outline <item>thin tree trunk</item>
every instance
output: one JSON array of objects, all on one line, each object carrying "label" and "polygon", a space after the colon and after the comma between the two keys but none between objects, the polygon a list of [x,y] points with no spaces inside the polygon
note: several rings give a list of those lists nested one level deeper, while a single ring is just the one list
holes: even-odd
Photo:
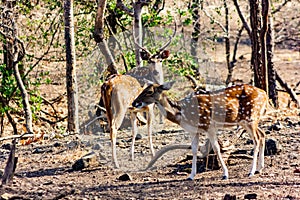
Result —
[{"label": "thin tree trunk", "polygon": [[13,65],[14,71],[14,75],[16,79],[18,87],[20,90],[22,98],[22,103],[24,108],[26,124],[26,129],[28,133],[33,133],[32,120],[32,114],[31,107],[29,101],[29,96],[26,89],[24,84],[23,83],[22,78],[19,71],[18,64],[19,60],[18,56],[20,52],[17,47],[18,44],[15,44],[16,52],[14,52],[15,56]]},{"label": "thin tree trunk", "polygon": [[241,35],[244,29],[244,26],[242,26],[239,30],[237,35],[233,50],[232,57],[232,61],[230,63],[230,67],[228,71],[228,75],[227,77],[226,84],[227,82],[229,83],[232,78],[232,76],[233,70],[236,65],[237,60],[236,59],[237,52],[239,41],[240,41]]},{"label": "thin tree trunk", "polygon": [[104,17],[106,6],[106,0],[100,0],[98,5],[95,22],[95,27],[94,34],[93,34],[95,42],[98,44],[100,50],[104,56],[107,64],[108,65],[107,69],[108,73],[107,77],[114,74],[118,74],[118,73],[115,61],[108,46],[106,41],[104,37]]},{"label": "thin tree trunk", "polygon": [[198,0],[193,0],[192,3],[191,7],[192,11],[193,23],[193,29],[191,41],[191,55],[193,56],[197,63],[198,63],[198,59],[197,54],[198,43],[200,31],[200,13],[199,15],[200,1]]},{"label": "thin tree trunk", "polygon": [[78,107],[78,91],[77,87],[76,68],[75,44],[74,36],[74,32],[73,9],[73,0],[65,0],[64,3],[65,30],[66,53],[66,85],[67,89],[68,107],[68,131],[78,133],[79,131]]},{"label": "thin tree trunk", "polygon": [[266,38],[267,52],[268,73],[269,96],[273,103],[274,107],[278,108],[278,93],[276,89],[276,74],[273,60],[274,46],[274,42],[273,25],[273,21],[271,16],[270,15],[269,20],[268,29]]},{"label": "thin tree trunk", "polygon": [[225,45],[226,63],[228,71],[228,77],[227,75],[226,85],[228,85],[232,78],[232,74],[233,68],[231,67],[230,60],[230,44],[229,25],[229,13],[228,9],[227,2],[226,0],[223,0],[223,2],[225,10],[225,28],[226,32],[225,41]]},{"label": "thin tree trunk", "polygon": [[142,24],[142,20],[141,18],[143,5],[144,6],[149,4],[145,1],[137,0],[134,5],[134,22],[133,27],[134,25],[134,30],[133,35],[134,33],[134,38],[137,39],[135,46],[135,50],[136,66],[138,67],[142,67],[143,65],[143,63],[140,54],[140,50],[139,46],[143,46],[143,35],[142,28],[143,30]]},{"label": "thin tree trunk", "polygon": [[15,170],[17,165],[18,157],[15,156],[16,144],[16,140],[15,138],[12,142],[10,153],[8,158],[7,162],[2,179],[2,184],[6,184],[10,182],[13,178]]},{"label": "thin tree trunk", "polygon": [[268,71],[267,66],[268,68],[267,61],[267,56],[266,41],[266,37],[268,29],[268,23],[269,5],[269,0],[262,0],[262,26],[260,34],[261,50],[261,58],[262,62],[261,69],[261,80],[262,82],[261,84],[263,91],[264,89],[269,96],[268,77]]},{"label": "thin tree trunk", "polygon": [[251,62],[251,66],[254,71],[254,83],[256,87],[263,88],[262,85],[262,74],[261,67],[262,63],[261,56],[261,44],[260,40],[261,20],[261,16],[259,6],[259,0],[249,0],[250,8],[250,21],[252,30],[251,33],[251,41],[252,49]]}]

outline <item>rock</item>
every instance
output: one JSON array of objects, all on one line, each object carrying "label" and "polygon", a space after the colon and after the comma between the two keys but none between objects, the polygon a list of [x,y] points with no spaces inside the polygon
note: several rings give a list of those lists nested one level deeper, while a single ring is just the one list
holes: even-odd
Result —
[{"label": "rock", "polygon": [[271,139],[267,139],[265,145],[265,156],[271,155],[275,155],[279,153],[281,150],[281,146],[277,140],[275,139],[269,138]]},{"label": "rock", "polygon": [[272,130],[276,131],[280,131],[283,127],[281,123],[278,121],[276,123],[272,125]]},{"label": "rock", "polygon": [[76,160],[74,164],[72,165],[72,169],[76,171],[82,170],[83,169],[87,167],[88,167],[82,158],[81,158],[77,160]]},{"label": "rock", "polygon": [[3,144],[1,147],[1,148],[6,150],[10,150],[10,148],[11,144],[9,143],[5,143],[7,144]]},{"label": "rock", "polygon": [[251,194],[246,194],[244,197],[244,199],[257,199],[257,194],[255,193],[249,193]]},{"label": "rock", "polygon": [[268,130],[266,131],[265,132],[266,136],[267,135],[271,134],[271,132],[272,131]]},{"label": "rock", "polygon": [[46,151],[40,148],[35,148],[32,153],[35,154],[43,153]]},{"label": "rock", "polygon": [[132,178],[129,174],[125,173],[126,174],[121,175],[118,179],[122,181],[131,181],[132,179]]},{"label": "rock", "polygon": [[53,147],[62,147],[63,146],[62,143],[59,142],[55,142],[53,145]]},{"label": "rock", "polygon": [[72,141],[68,143],[67,146],[69,149],[72,149],[78,146],[79,146],[79,142],[77,141]]},{"label": "rock", "polygon": [[101,145],[97,143],[93,145],[92,149],[95,150],[100,150],[101,149]]},{"label": "rock", "polygon": [[236,195],[234,195],[226,194],[223,199],[224,200],[236,200],[236,198],[237,200]]},{"label": "rock", "polygon": [[253,141],[254,140],[248,139],[246,142],[247,145],[253,145],[254,144]]},{"label": "rock", "polygon": [[72,165],[72,169],[76,171],[81,170],[85,168],[89,167],[95,164],[96,162],[97,164],[97,156],[95,152],[93,152],[86,154],[86,155],[79,159],[75,161],[76,162]]},{"label": "rock", "polygon": [[300,173],[300,169],[296,169],[295,168],[294,173]]},{"label": "rock", "polygon": [[247,154],[247,150],[237,149],[239,150],[237,150],[231,153],[234,154]]},{"label": "rock", "polygon": [[137,134],[135,139],[138,140],[142,139],[142,135],[138,133]]}]

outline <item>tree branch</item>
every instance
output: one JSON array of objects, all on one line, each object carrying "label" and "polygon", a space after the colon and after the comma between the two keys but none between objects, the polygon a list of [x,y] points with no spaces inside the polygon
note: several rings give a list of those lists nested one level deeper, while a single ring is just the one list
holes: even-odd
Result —
[{"label": "tree branch", "polygon": [[211,20],[215,22],[216,24],[220,26],[220,27],[223,31],[224,32],[226,33],[226,37],[225,35],[226,38],[228,33],[225,27],[218,21],[216,21],[203,7],[203,11],[206,16]]},{"label": "tree branch", "polygon": [[292,0],[285,0],[282,4],[278,6],[275,10],[271,12],[272,15],[280,11],[287,3],[291,1]]},{"label": "tree branch", "polygon": [[243,25],[247,32],[249,37],[251,38],[251,30],[245,18],[240,9],[240,7],[237,1],[238,0],[233,0],[235,6],[239,16],[243,24]]},{"label": "tree branch", "polygon": [[130,16],[132,16],[132,18],[134,14],[133,9],[131,9],[126,6],[125,5],[122,0],[117,0],[117,5],[116,3],[117,8],[118,8],[123,11]]}]

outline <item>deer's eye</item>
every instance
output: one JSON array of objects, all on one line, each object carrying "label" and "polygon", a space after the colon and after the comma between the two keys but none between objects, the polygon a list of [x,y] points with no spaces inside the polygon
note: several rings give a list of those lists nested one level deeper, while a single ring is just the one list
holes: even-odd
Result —
[{"label": "deer's eye", "polygon": [[152,95],[153,93],[153,91],[151,90],[149,90],[145,93],[148,95]]}]

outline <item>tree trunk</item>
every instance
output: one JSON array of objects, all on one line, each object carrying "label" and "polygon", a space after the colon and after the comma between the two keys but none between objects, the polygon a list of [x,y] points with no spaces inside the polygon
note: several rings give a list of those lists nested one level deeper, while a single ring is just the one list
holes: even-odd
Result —
[{"label": "tree trunk", "polygon": [[228,9],[227,2],[226,0],[223,0],[223,2],[225,10],[225,28],[226,32],[225,41],[225,46],[226,62],[228,71],[228,75],[226,81],[226,85],[228,85],[232,78],[232,76],[233,68],[231,67],[230,60],[230,43],[229,26],[229,13]]},{"label": "tree trunk", "polygon": [[2,183],[3,185],[9,183],[13,178],[15,170],[17,165],[18,157],[15,156],[16,144],[16,140],[15,138],[12,142],[10,153],[8,158],[7,162],[2,179]]},{"label": "tree trunk", "polygon": [[274,66],[273,58],[274,48],[274,42],[273,25],[273,21],[271,16],[270,15],[269,20],[268,29],[266,37],[267,57],[268,78],[269,92],[269,98],[272,100],[274,107],[278,108],[278,93],[276,89],[276,74]]},{"label": "tree trunk", "polygon": [[260,32],[261,30],[261,16],[259,6],[260,1],[258,0],[249,0],[250,8],[250,22],[252,30],[251,35],[252,54],[251,57],[251,66],[254,72],[254,84],[256,87],[263,88],[262,82],[263,83],[262,78],[263,80],[261,65],[262,67],[261,48]]},{"label": "tree trunk", "polygon": [[79,129],[78,108],[78,91],[77,87],[76,68],[75,46],[74,33],[73,9],[73,0],[65,0],[64,3],[65,30],[66,55],[66,85],[67,89],[68,107],[68,126],[67,128],[69,132],[72,132],[79,133]]},{"label": "tree trunk", "polygon": [[107,64],[108,65],[107,69],[108,73],[107,77],[114,74],[118,74],[118,73],[115,61],[108,46],[106,41],[104,37],[104,17],[106,6],[106,0],[100,0],[98,5],[95,22],[95,27],[94,34],[93,34],[95,42],[97,43],[100,50],[104,56]]},{"label": "tree trunk", "polygon": [[261,49],[262,66],[261,67],[261,80],[262,82],[261,84],[263,91],[264,89],[269,96],[268,78],[267,61],[267,60],[266,37],[268,29],[268,23],[269,5],[269,0],[262,0],[262,26],[260,35]]},{"label": "tree trunk", "polygon": [[14,75],[16,79],[18,87],[20,90],[22,97],[22,103],[24,108],[26,124],[26,131],[29,133],[33,133],[32,120],[32,114],[31,107],[29,101],[29,96],[26,89],[19,71],[18,65],[19,61],[24,57],[19,57],[20,54],[24,54],[25,49],[20,50],[18,47],[20,44],[17,43],[17,41],[15,41],[14,48],[15,48],[15,52],[13,53],[14,59],[13,57],[14,62],[13,63]]},{"label": "tree trunk", "polygon": [[136,1],[133,7],[134,7],[134,25],[133,23],[134,29],[134,33],[133,31],[134,37],[137,41],[135,41],[135,49],[136,67],[142,67],[143,65],[143,63],[140,54],[140,50],[139,46],[143,46],[143,35],[142,28],[143,30],[141,17],[142,13],[142,10],[143,6],[148,5],[146,1],[143,1],[139,0],[137,1]]},{"label": "tree trunk", "polygon": [[197,53],[198,43],[200,31],[200,13],[199,15],[200,1],[198,0],[192,0],[191,7],[192,11],[193,23],[193,29],[191,41],[191,54],[198,64],[198,58]]}]

